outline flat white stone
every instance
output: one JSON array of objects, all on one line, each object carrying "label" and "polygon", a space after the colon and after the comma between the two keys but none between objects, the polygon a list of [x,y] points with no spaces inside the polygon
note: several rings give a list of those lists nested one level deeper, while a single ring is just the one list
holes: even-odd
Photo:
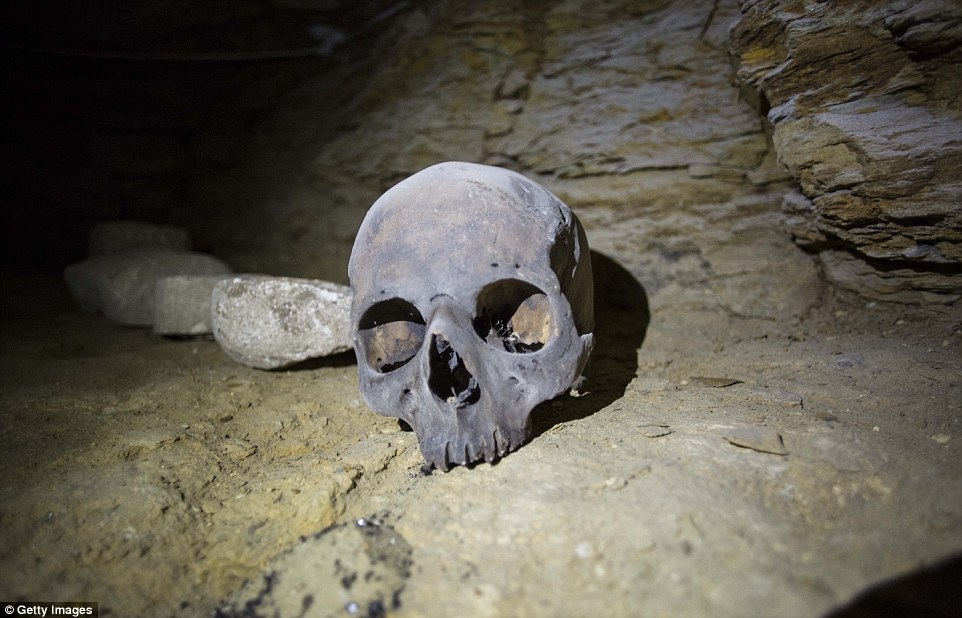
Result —
[{"label": "flat white stone", "polygon": [[271,369],[286,366],[304,360],[346,351],[352,348],[350,317],[352,294],[350,287],[320,280],[258,276],[228,278],[215,284],[211,299],[211,320],[214,337],[228,356],[240,363],[254,368]]},{"label": "flat white stone", "polygon": [[69,289],[82,309],[88,312],[100,312],[111,321],[128,326],[152,326],[156,285],[160,278],[173,275],[229,274],[231,270],[224,262],[210,255],[199,253],[156,250],[147,250],[120,254],[94,256],[65,268],[65,278]]}]

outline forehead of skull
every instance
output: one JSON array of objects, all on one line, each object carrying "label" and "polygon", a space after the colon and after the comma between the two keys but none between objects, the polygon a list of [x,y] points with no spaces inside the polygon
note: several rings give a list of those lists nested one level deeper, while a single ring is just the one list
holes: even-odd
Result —
[{"label": "forehead of skull", "polygon": [[357,293],[363,295],[382,290],[391,293],[391,288],[408,287],[413,279],[438,288],[464,286],[479,283],[478,279],[516,276],[518,269],[542,285],[553,283],[544,277],[552,274],[547,266],[550,249],[560,235],[569,232],[571,216],[566,206],[543,187],[512,171],[478,164],[451,162],[429,167],[396,185],[377,200],[368,213],[359,231],[351,257],[350,276]]}]

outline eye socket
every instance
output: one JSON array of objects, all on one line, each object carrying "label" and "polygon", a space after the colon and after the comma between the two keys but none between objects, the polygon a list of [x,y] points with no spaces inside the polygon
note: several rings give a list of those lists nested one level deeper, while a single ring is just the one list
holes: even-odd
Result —
[{"label": "eye socket", "polygon": [[425,321],[414,305],[400,298],[396,298],[380,302],[367,309],[359,320],[358,333],[368,364],[380,373],[388,373],[402,367],[416,355],[423,343],[426,329]]},{"label": "eye socket", "polygon": [[479,294],[473,324],[478,335],[487,342],[512,353],[530,353],[542,349],[549,341],[554,329],[549,299],[545,293],[534,285],[516,279],[504,279],[487,285]]}]

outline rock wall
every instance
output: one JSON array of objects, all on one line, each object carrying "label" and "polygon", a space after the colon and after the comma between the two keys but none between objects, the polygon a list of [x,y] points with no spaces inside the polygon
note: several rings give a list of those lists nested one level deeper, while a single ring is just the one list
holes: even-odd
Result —
[{"label": "rock wall", "polygon": [[831,280],[873,297],[914,301],[954,302],[962,292],[959,275],[962,270],[962,5],[948,0],[922,2],[873,0],[854,3],[747,0],[741,3],[743,14],[730,34],[739,82],[771,124],[772,137],[780,160],[800,185],[801,193],[786,200],[787,210],[797,217],[794,233],[799,243],[821,251],[821,261]]},{"label": "rock wall", "polygon": [[[207,204],[201,211],[220,213],[209,240],[233,263],[283,270],[285,274],[342,280],[353,237],[368,206],[393,183],[431,164],[446,160],[465,160],[507,166],[540,181],[572,207],[585,224],[592,247],[620,261],[642,282],[656,306],[685,302],[742,315],[798,315],[816,298],[818,277],[813,261],[791,244],[780,205],[791,180],[776,164],[759,115],[732,86],[727,31],[739,14],[736,2],[626,1],[540,3],[509,0],[474,3],[452,1],[412,5],[359,47],[345,47],[342,68],[302,83],[258,128],[250,158],[225,174],[202,172],[196,199]],[[252,222],[223,216],[242,199],[251,205],[244,216],[259,221],[255,237],[247,233]],[[194,144],[211,152],[224,136],[211,130]],[[266,179],[252,195],[240,177]],[[787,281],[786,269],[799,275]]]},{"label": "rock wall", "polygon": [[[728,0],[569,0],[550,4],[528,0],[408,2],[374,0],[358,3],[246,0],[227,11],[210,11],[190,2],[98,2],[4,6],[0,26],[4,91],[0,160],[3,164],[0,238],[3,258],[40,261],[59,269],[83,255],[87,229],[99,219],[140,219],[189,227],[199,248],[223,256],[235,269],[346,282],[346,264],[359,222],[378,195],[402,178],[438,161],[457,159],[503,165],[539,180],[574,208],[585,224],[591,244],[629,268],[657,303],[687,302],[746,315],[800,314],[818,295],[819,269],[835,282],[870,297],[911,302],[954,302],[962,292],[962,67],[962,9],[949,0],[849,3]],[[320,45],[325,53],[296,57],[273,54]]]}]

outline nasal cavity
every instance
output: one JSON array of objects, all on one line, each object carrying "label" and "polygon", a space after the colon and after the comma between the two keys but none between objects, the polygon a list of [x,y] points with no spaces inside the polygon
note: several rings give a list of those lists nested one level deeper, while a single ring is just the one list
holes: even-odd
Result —
[{"label": "nasal cavity", "polygon": [[432,393],[441,400],[457,408],[462,408],[477,402],[480,397],[480,389],[476,380],[468,370],[465,365],[462,358],[457,354],[446,339],[439,335],[433,335],[430,347],[428,386]]}]

